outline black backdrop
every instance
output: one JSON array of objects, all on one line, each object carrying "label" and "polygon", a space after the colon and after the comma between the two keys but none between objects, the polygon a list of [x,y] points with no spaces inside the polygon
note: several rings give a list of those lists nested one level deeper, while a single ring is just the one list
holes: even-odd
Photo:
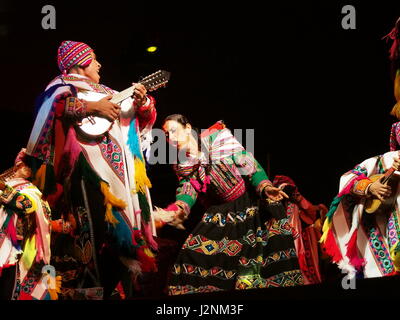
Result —
[{"label": "black backdrop", "polygon": [[[62,40],[84,41],[93,47],[102,65],[101,82],[117,90],[123,89],[138,78],[159,69],[169,70],[173,73],[168,87],[152,94],[157,99],[158,113],[157,128],[165,116],[172,113],[184,113],[198,128],[205,128],[222,118],[231,129],[255,129],[255,156],[268,171],[271,178],[278,174],[288,175],[294,179],[303,194],[313,202],[322,202],[328,205],[337,192],[340,175],[368,157],[388,151],[390,125],[396,120],[388,114],[394,104],[393,87],[389,72],[388,52],[390,45],[380,39],[389,32],[400,13],[400,7],[386,1],[375,2],[335,1],[324,3],[308,1],[287,3],[219,2],[187,2],[179,4],[148,2],[144,4],[136,1],[103,3],[70,1],[59,2],[47,1],[33,4],[0,2],[0,65],[1,75],[0,123],[3,129],[1,170],[10,167],[17,152],[26,144],[33,122],[32,114],[34,99],[57,73],[56,50]],[[149,173],[154,186],[152,191],[155,204],[162,206],[173,200],[175,180],[170,168],[165,166],[153,166]],[[56,30],[45,30],[41,28],[42,8],[46,3],[56,7]],[[341,26],[342,6],[352,4],[356,10],[356,30],[344,30]],[[148,54],[144,48],[150,43],[157,43],[160,49],[155,54]]]}]

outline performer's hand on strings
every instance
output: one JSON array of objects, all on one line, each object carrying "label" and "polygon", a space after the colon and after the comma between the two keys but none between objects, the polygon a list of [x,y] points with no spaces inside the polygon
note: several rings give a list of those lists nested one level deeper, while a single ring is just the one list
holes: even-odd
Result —
[{"label": "performer's hand on strings", "polygon": [[146,103],[147,99],[146,95],[147,93],[147,91],[143,84],[137,83],[132,83],[132,84],[134,87],[134,91],[132,97],[134,99],[137,106],[140,107]]},{"label": "performer's hand on strings", "polygon": [[396,157],[395,159],[394,157],[394,163],[393,161],[392,168],[394,168],[397,172],[400,168],[400,159]]},{"label": "performer's hand on strings", "polygon": [[264,192],[268,199],[276,202],[279,201],[280,201],[284,198],[289,198],[289,196],[280,188],[274,187],[270,185],[269,185],[265,187]]},{"label": "performer's hand on strings", "polygon": [[118,119],[120,112],[120,106],[110,101],[113,95],[109,95],[105,97],[98,101],[86,101],[87,105],[87,114],[91,115],[95,115],[102,116],[110,120],[111,121]]},{"label": "performer's hand on strings", "polygon": [[382,179],[384,179],[383,175],[379,180],[376,181],[371,184],[368,190],[369,193],[373,195],[381,201],[386,201],[384,200],[391,196],[391,187],[388,185],[382,184]]}]

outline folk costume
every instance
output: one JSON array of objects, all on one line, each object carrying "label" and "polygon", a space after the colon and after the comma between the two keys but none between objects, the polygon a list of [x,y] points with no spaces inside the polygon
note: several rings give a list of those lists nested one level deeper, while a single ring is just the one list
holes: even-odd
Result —
[{"label": "folk costume", "polygon": [[[35,175],[34,181],[48,198],[50,203],[65,216],[72,213],[77,223],[70,262],[81,267],[71,273],[65,270],[68,275],[65,279],[76,279],[71,286],[76,285],[82,295],[94,295],[93,299],[102,297],[101,288],[106,286],[104,295],[109,296],[124,269],[128,268],[134,279],[139,273],[156,270],[154,251],[158,247],[154,239],[155,231],[152,216],[152,208],[149,190],[151,184],[146,174],[143,150],[147,148],[151,140],[151,130],[156,118],[155,101],[151,96],[147,96],[147,103],[139,108],[131,97],[122,102],[120,118],[114,122],[110,130],[99,137],[91,137],[81,132],[76,126],[86,115],[86,100],[93,100],[93,95],[98,100],[107,95],[114,95],[115,91],[101,84],[94,83],[84,76],[66,72],[73,66],[88,66],[92,60],[92,49],[85,44],[72,41],[64,41],[58,49],[58,65],[62,74],[49,83],[45,91],[38,99],[36,120],[28,142],[27,152],[30,156]],[[57,244],[60,256],[64,254],[60,248],[61,244]],[[84,288],[95,288],[89,292],[84,292]]]},{"label": "folk costume", "polygon": [[181,207],[187,216],[198,198],[207,208],[201,220],[185,241],[174,264],[169,285],[169,294],[174,295],[225,290],[301,285],[303,281],[294,245],[292,231],[283,207],[280,203],[269,204],[262,199],[264,188],[271,184],[265,172],[253,156],[244,149],[222,122],[219,122],[201,134],[202,152],[197,156],[189,155],[186,161],[179,163],[174,167],[179,181],[175,203],[171,205],[166,210]]},{"label": "folk costume", "polygon": [[[393,41],[391,47],[389,51],[389,59],[391,62],[391,68],[392,78],[394,82],[393,92],[396,102],[391,111],[390,114],[395,117],[399,120],[400,118],[400,63],[399,65],[400,57],[400,19],[398,19],[393,29],[384,38],[384,39]],[[400,142],[400,122],[396,122],[392,124],[390,135],[390,151],[399,150]]]},{"label": "folk costume", "polygon": [[47,274],[47,270],[51,269],[50,263],[51,255],[50,241],[51,227],[51,211],[47,202],[43,200],[41,192],[29,181],[23,178],[11,177],[6,183],[6,188],[1,192],[0,199],[0,271],[1,295],[2,299],[24,300],[57,300],[61,280],[54,274]]},{"label": "folk costume", "polygon": [[[392,194],[388,205],[381,206],[379,210],[371,213],[371,196],[367,192],[372,182],[374,175],[386,173],[391,167],[395,157],[399,157],[398,151],[399,122],[392,124],[390,136],[390,152],[367,159],[343,175],[340,180],[339,192],[332,202],[323,227],[323,235],[320,240],[333,262],[337,264],[342,271],[353,275],[358,274],[367,278],[372,277],[380,277],[394,274],[399,271],[399,239],[400,235],[399,218],[399,205],[398,174],[395,173],[391,182]],[[398,63],[399,59],[399,18],[395,26],[385,38],[393,40],[390,52],[391,67],[394,80],[394,95],[397,102],[390,113],[399,119],[400,113],[400,71]]]},{"label": "folk costume", "polygon": [[320,265],[322,254],[320,247],[319,240],[321,236],[321,222],[328,210],[325,205],[321,204],[315,205],[305,198],[299,191],[297,186],[293,180],[289,177],[281,175],[276,175],[273,181],[273,186],[282,188],[285,193],[289,195],[289,199],[283,201],[290,224],[295,229],[295,245],[301,271],[303,275],[304,284],[313,284],[320,283],[324,280]]},{"label": "folk costume", "polygon": [[400,270],[400,247],[399,243],[400,235],[399,215],[400,211],[399,177],[398,172],[394,173],[391,185],[393,194],[390,198],[389,205],[385,205],[373,213],[367,213],[365,208],[370,208],[369,201],[372,197],[368,195],[368,189],[373,180],[373,176],[377,174],[383,174],[391,168],[394,158],[399,156],[397,150],[367,159],[343,175],[340,180],[339,193],[332,202],[323,227],[323,234],[320,241],[333,261],[342,271],[353,275],[358,274],[367,278],[386,276],[394,274]]}]

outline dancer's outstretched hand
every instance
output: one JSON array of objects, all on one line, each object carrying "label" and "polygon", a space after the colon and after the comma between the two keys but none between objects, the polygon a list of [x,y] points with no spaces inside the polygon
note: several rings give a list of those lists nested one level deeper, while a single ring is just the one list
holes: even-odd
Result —
[{"label": "dancer's outstretched hand", "polygon": [[183,225],[184,219],[185,221],[185,216],[183,211],[184,210],[180,209],[173,211],[168,211],[158,207],[155,207],[155,210],[153,210],[153,215],[156,222],[159,221],[162,225],[167,224],[172,226],[178,229],[185,230],[185,228]]},{"label": "dancer's outstretched hand", "polygon": [[280,188],[274,187],[270,185],[266,187],[265,186],[264,192],[267,197],[267,200],[276,201],[274,202],[280,201],[284,198],[289,198],[289,196]]}]

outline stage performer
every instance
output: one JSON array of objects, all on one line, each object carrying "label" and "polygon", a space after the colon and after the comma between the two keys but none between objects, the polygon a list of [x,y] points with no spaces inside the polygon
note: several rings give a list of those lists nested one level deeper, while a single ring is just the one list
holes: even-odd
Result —
[{"label": "stage performer", "polygon": [[[57,300],[60,287],[60,279],[56,277],[54,268],[50,266],[51,252],[50,245],[51,223],[51,211],[47,202],[42,199],[42,193],[31,183],[31,169],[25,164],[25,151],[23,148],[17,157],[13,168],[4,174],[6,178],[0,181],[0,300]],[[53,272],[48,274],[48,270]]]},{"label": "stage performer", "polygon": [[163,129],[170,144],[176,147],[179,152],[178,162],[174,167],[179,183],[176,194],[176,201],[166,208],[155,211],[155,218],[181,228],[197,198],[205,207],[205,212],[201,220],[185,241],[174,264],[169,285],[169,294],[174,295],[225,290],[291,286],[303,284],[303,279],[300,271],[292,234],[293,230],[289,224],[284,208],[280,201],[287,196],[281,189],[274,187],[263,169],[251,153],[247,152],[220,120],[202,133],[199,139],[186,117],[176,114],[167,117],[163,123]]},{"label": "stage performer", "polygon": [[293,180],[289,177],[281,175],[276,175],[273,181],[273,185],[283,190],[290,198],[284,199],[283,203],[285,207],[289,222],[295,231],[295,245],[300,267],[305,284],[313,284],[320,283],[324,280],[324,276],[321,272],[320,268],[322,253],[320,247],[319,240],[321,236],[322,223],[328,210],[324,204],[314,205],[300,193],[297,186]]},{"label": "stage performer", "polygon": [[[133,281],[143,272],[153,272],[156,268],[154,255],[157,245],[154,238],[155,232],[152,216],[152,208],[149,190],[151,184],[146,174],[143,150],[149,147],[151,130],[156,118],[155,99],[146,94],[146,88],[141,84],[136,84],[132,96],[118,105],[109,101],[116,91],[99,83],[101,65],[98,61],[93,49],[83,42],[63,41],[58,48],[57,61],[61,74],[51,81],[38,99],[36,120],[29,139],[27,149],[34,172],[34,182],[42,191],[57,214],[63,217],[65,221],[76,222],[72,247],[57,245],[58,256],[63,255],[63,249],[68,247],[82,267],[74,275],[81,296],[88,298],[109,298],[116,286],[128,272]],[[111,128],[102,135],[88,135],[79,129],[79,125],[83,119],[90,116],[98,116],[113,122]],[[84,292],[85,288],[94,290]]]},{"label": "stage performer", "polygon": [[[391,72],[391,77],[394,83],[394,87],[393,90],[396,103],[391,110],[390,114],[399,120],[400,118],[400,55],[399,48],[400,42],[400,18],[396,21],[395,25],[388,35],[385,36],[384,39],[393,41],[389,52],[389,56]],[[390,151],[399,150],[400,142],[400,122],[396,122],[392,124],[390,135]]]},{"label": "stage performer", "polygon": [[[339,192],[331,204],[323,226],[323,234],[320,240],[327,253],[344,273],[348,273],[351,277],[355,276],[368,278],[373,277],[379,277],[396,274],[400,269],[400,247],[399,243],[400,231],[398,216],[400,211],[399,204],[400,197],[398,168],[400,163],[398,151],[393,151],[367,159],[343,175],[340,180]],[[390,179],[385,182],[386,176]]]}]

